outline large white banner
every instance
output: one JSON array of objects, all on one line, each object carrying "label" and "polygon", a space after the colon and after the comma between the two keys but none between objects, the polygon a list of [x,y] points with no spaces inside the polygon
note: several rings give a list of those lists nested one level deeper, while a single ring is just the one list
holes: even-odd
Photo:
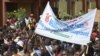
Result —
[{"label": "large white banner", "polygon": [[54,13],[53,12],[49,4],[49,2],[48,2],[46,7],[42,15],[41,16],[39,21],[35,30],[35,33],[45,36],[51,38],[59,40],[68,42],[73,43],[84,45],[87,45],[85,44],[89,43],[92,30],[94,22],[95,15],[96,13],[96,9],[95,9],[88,13],[77,18],[71,20],[65,21],[58,20]]}]

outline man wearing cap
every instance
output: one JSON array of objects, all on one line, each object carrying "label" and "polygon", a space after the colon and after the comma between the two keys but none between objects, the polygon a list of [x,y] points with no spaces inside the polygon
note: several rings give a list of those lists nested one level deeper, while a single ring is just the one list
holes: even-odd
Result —
[{"label": "man wearing cap", "polygon": [[24,52],[23,47],[24,44],[22,40],[20,40],[17,42],[18,48],[18,53],[22,56],[24,56]]}]

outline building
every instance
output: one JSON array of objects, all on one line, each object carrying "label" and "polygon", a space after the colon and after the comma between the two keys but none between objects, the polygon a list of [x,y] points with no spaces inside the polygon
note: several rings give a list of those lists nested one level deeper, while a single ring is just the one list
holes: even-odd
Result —
[{"label": "building", "polygon": [[61,17],[61,15],[67,15],[68,14],[73,16],[76,15],[80,14],[82,12],[86,13],[87,12],[92,9],[97,8],[98,10],[96,17],[96,20],[94,20],[100,22],[100,15],[99,17],[100,13],[100,2],[99,4],[100,0],[0,0],[0,16],[1,14],[0,19],[0,26],[4,26],[6,21],[6,12],[8,11],[12,11],[17,9],[21,7],[26,9],[27,10],[27,14],[30,14],[28,13],[33,12],[35,14],[35,18],[38,19],[39,19],[39,16],[43,11],[47,2],[50,1],[50,4],[53,10],[57,16]]}]

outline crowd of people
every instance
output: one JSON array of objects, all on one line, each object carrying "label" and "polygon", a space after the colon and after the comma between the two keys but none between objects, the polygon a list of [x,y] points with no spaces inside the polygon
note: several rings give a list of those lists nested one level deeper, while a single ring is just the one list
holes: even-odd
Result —
[{"label": "crowd of people", "polygon": [[53,39],[43,36],[36,34],[34,32],[36,25],[37,22],[36,21],[34,18],[34,16],[33,16],[34,14],[31,14],[22,21],[17,20],[13,17],[9,18],[8,20],[7,18],[7,22],[6,24],[2,29],[0,33],[0,56],[100,56],[100,31],[96,28],[94,28],[92,33],[91,36],[91,42],[86,45],[84,45],[84,46],[72,43],[60,41],[60,40]]}]

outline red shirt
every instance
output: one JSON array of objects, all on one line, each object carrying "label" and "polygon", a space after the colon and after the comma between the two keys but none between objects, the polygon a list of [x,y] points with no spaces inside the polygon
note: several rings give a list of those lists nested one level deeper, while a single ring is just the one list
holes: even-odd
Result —
[{"label": "red shirt", "polygon": [[92,32],[92,39],[95,41],[97,34],[96,32]]}]

